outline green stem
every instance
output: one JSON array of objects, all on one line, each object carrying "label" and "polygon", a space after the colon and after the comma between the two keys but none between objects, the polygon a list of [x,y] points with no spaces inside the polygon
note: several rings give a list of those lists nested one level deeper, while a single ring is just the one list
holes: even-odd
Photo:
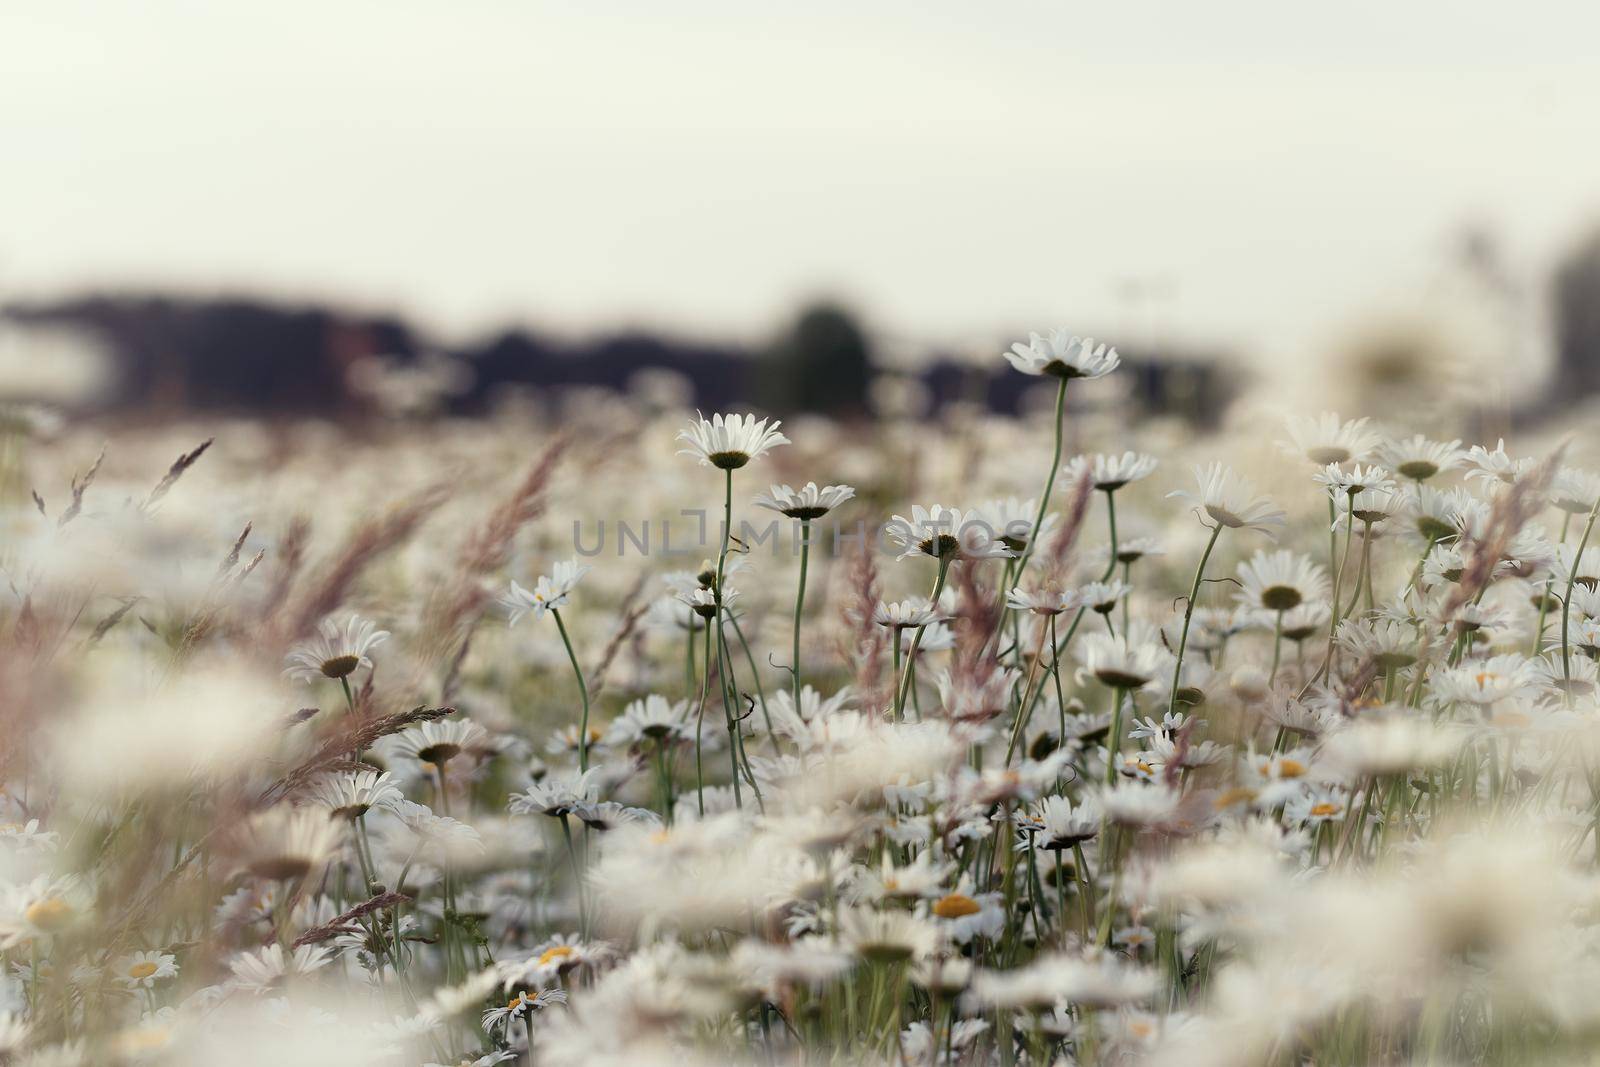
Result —
[{"label": "green stem", "polygon": [[1033,527],[1016,568],[1016,575],[1020,578],[1039,538],[1040,529],[1049,504],[1062,453],[1064,416],[1067,379],[1062,378],[1059,383],[1055,407],[1054,440],[1052,461],[1042,494]]},{"label": "green stem", "polygon": [[1600,514],[1600,499],[1597,499],[1589,514],[1579,543],[1574,553],[1562,602],[1562,662],[1567,702],[1569,707],[1572,702],[1569,630],[1571,593],[1574,587],[1583,552],[1593,531],[1597,514]]},{"label": "green stem", "polygon": [[805,596],[810,542],[811,524],[809,520],[802,520],[800,528],[801,544],[799,580],[794,613],[792,647],[793,696],[795,711],[799,713],[801,698],[801,627],[802,613]]},{"label": "green stem", "polygon": [[1175,712],[1184,655],[1193,614],[1206,566],[1219,537],[1223,526],[1219,523],[1213,529],[1196,571],[1187,603],[1173,675],[1169,704],[1169,713]]},{"label": "green stem", "polygon": [[590,744],[589,733],[590,699],[582,670],[558,609],[552,608],[550,613],[554,618],[574,672],[582,700],[582,716],[578,740],[581,773],[588,770],[588,755]]},{"label": "green stem", "polygon": [[[912,643],[906,658],[904,669],[896,693],[894,708],[894,721],[901,721],[905,700],[911,681],[911,677],[925,626],[918,626],[914,634]],[[930,601],[936,608],[943,590],[951,559],[949,555],[939,558],[939,568]]]}]

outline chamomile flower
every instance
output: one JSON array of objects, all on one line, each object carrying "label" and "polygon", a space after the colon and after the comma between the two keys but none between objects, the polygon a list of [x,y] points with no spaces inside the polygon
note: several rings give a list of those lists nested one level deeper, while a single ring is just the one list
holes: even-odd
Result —
[{"label": "chamomile flower", "polygon": [[[1331,620],[1332,610],[1328,602],[1323,600],[1306,601],[1283,613],[1278,621],[1285,639],[1300,642],[1320,632],[1325,633]],[[1273,625],[1269,622],[1263,626]]]},{"label": "chamomile flower", "polygon": [[334,772],[321,776],[312,783],[311,793],[315,800],[328,808],[333,817],[351,819],[360,817],[373,808],[390,808],[404,796],[389,773],[370,770]]},{"label": "chamomile flower", "polygon": [[330,817],[329,812],[319,807],[291,808],[280,805],[252,817],[245,825],[240,844],[243,854],[243,865],[248,872],[268,881],[299,882],[334,858],[342,844],[345,827]]},{"label": "chamomile flower", "polygon": [[622,747],[649,741],[664,743],[685,738],[690,704],[687,700],[672,702],[657,694],[650,694],[644,698],[630,702],[622,714],[610,724],[605,736],[606,744]]},{"label": "chamomile flower", "polygon": [[1249,561],[1240,564],[1237,571],[1241,588],[1235,599],[1248,606],[1273,612],[1284,612],[1297,607],[1307,601],[1324,599],[1330,595],[1330,585],[1324,568],[1305,556],[1285,549],[1269,553],[1259,549]]},{"label": "chamomile flower", "polygon": [[599,786],[597,768],[585,772],[559,776],[553,775],[531,785],[525,792],[512,794],[508,809],[514,814],[538,814],[558,818],[570,814],[577,808],[596,800]]},{"label": "chamomile flower", "polygon": [[1504,440],[1500,439],[1492,451],[1478,444],[1471,448],[1463,459],[1463,465],[1470,469],[1467,477],[1512,484],[1538,462],[1530,458],[1514,458],[1506,453]]},{"label": "chamomile flower", "polygon": [[[1009,497],[989,501],[974,513],[993,532],[993,537],[1013,552],[1020,552],[1036,539],[1033,527],[1037,512],[1037,499],[1024,499]],[[1039,533],[1047,532],[1056,524],[1057,516],[1053,513],[1048,513],[1044,517]]]},{"label": "chamomile flower", "polygon": [[41,875],[27,882],[7,886],[0,893],[0,948],[7,948],[64,933],[76,927],[87,919],[91,902],[83,886],[74,875],[57,878]]},{"label": "chamomile flower", "polygon": [[1316,826],[1343,819],[1349,812],[1349,798],[1345,791],[1335,786],[1316,786],[1289,798],[1285,806],[1285,817],[1294,823]]},{"label": "chamomile flower", "polygon": [[484,745],[488,737],[486,731],[470,719],[462,717],[416,723],[395,737],[394,750],[398,755],[435,768],[442,768],[452,759]]},{"label": "chamomile flower", "polygon": [[1505,654],[1437,672],[1430,681],[1432,691],[1441,701],[1463,703],[1486,708],[1500,701],[1514,698],[1524,694],[1536,683],[1526,658],[1516,654]]},{"label": "chamomile flower", "polygon": [[485,1010],[481,1017],[481,1027],[487,1033],[493,1034],[504,1031],[513,1021],[522,1019],[535,1012],[557,1004],[567,1003],[567,992],[559,989],[546,989],[531,993],[523,989],[512,995],[505,1005]]},{"label": "chamomile flower", "polygon": [[313,638],[291,649],[286,658],[285,675],[296,680],[310,683],[325,679],[345,679],[361,667],[372,668],[371,651],[389,638],[389,632],[377,629],[376,624],[357,615],[351,615],[342,628],[332,618],[323,620]]},{"label": "chamomile flower", "polygon": [[1072,486],[1087,472],[1093,488],[1100,491],[1113,492],[1150,475],[1159,464],[1154,457],[1131,451],[1126,451],[1120,454],[1098,454],[1077,456],[1068,463],[1064,472],[1064,482]]},{"label": "chamomile flower", "polygon": [[513,580],[507,593],[500,595],[499,603],[507,611],[510,625],[514,626],[530,613],[536,621],[548,611],[558,609],[566,605],[574,588],[591,568],[574,560],[556,561],[549,576],[541,575],[536,581],[532,590],[526,589]]},{"label": "chamomile flower", "polygon": [[1048,589],[1029,591],[1019,587],[1015,587],[1007,593],[1006,600],[1007,606],[1015,610],[1030,612],[1037,615],[1046,616],[1058,615],[1070,609],[1073,604],[1073,597],[1071,593]]},{"label": "chamomile flower", "polygon": [[178,972],[175,955],[156,951],[138,951],[117,960],[111,969],[117,983],[129,988],[150,989],[158,981],[176,976]]},{"label": "chamomile flower", "polygon": [[757,497],[754,502],[756,506],[778,512],[788,517],[805,521],[813,520],[822,517],[855,495],[855,489],[846,485],[830,485],[819,488],[815,482],[809,482],[797,491],[786,484],[772,486],[768,493]]},{"label": "chamomile flower", "polygon": [[959,509],[936,505],[929,508],[915,505],[909,518],[896,514],[884,529],[890,539],[903,548],[899,559],[921,554],[940,560],[1009,558],[1016,554],[997,536],[997,532],[977,511],[964,512]]},{"label": "chamomile flower", "polygon": [[756,419],[754,415],[716,414],[709,419],[699,416],[685,429],[678,433],[677,439],[689,446],[679,450],[679,454],[698,459],[701,464],[725,470],[739,469],[774,448],[792,442],[777,429],[782,423],[777,420]]},{"label": "chamomile flower", "polygon": [[1207,466],[1194,468],[1199,490],[1194,492],[1179,490],[1171,492],[1167,496],[1187,500],[1199,507],[1214,521],[1226,527],[1251,529],[1270,534],[1271,528],[1285,525],[1285,513],[1263,497],[1256,496],[1251,484],[1218,461]]},{"label": "chamomile flower", "polygon": [[1099,614],[1108,615],[1113,611],[1118,603],[1131,595],[1133,587],[1127,583],[1117,579],[1106,581],[1097,581],[1088,583],[1072,591],[1068,596],[1073,606],[1085,608]]},{"label": "chamomile flower", "polygon": [[1570,514],[1588,514],[1600,498],[1600,476],[1592,472],[1564,466],[1556,473],[1551,486],[1551,502],[1559,509]]},{"label": "chamomile flower", "polygon": [[877,963],[900,963],[933,955],[939,944],[939,932],[928,920],[898,911],[879,911],[864,907],[840,908],[838,916],[838,936],[840,941],[860,958]]},{"label": "chamomile flower", "polygon": [[1347,469],[1336,463],[1330,463],[1314,474],[1313,480],[1326,487],[1343,507],[1343,497],[1364,493],[1394,493],[1397,484],[1388,472],[1376,466],[1365,467],[1358,463]]},{"label": "chamomile flower", "polygon": [[[1115,559],[1120,564],[1131,564],[1150,556],[1158,556],[1165,553],[1160,541],[1152,537],[1138,537],[1119,541],[1115,549]],[[1108,551],[1103,549],[1100,554],[1103,559]]]},{"label": "chamomile flower", "polygon": [[1086,672],[1107,687],[1129,690],[1140,689],[1171,673],[1174,656],[1156,641],[1155,634],[1142,626],[1134,626],[1127,635],[1095,632],[1080,638],[1075,645],[1075,651]]},{"label": "chamomile flower", "polygon": [[311,974],[332,962],[332,956],[326,948],[313,945],[300,946],[286,953],[282,945],[276,943],[254,952],[240,952],[229,961],[229,969],[232,975],[232,985],[242,991],[260,995],[278,992],[286,984],[296,978]]},{"label": "chamomile flower", "polygon": [[1084,801],[1076,805],[1065,795],[1051,795],[1038,802],[1031,812],[1041,825],[1040,848],[1049,851],[1068,850],[1096,837],[1099,833],[1100,813],[1090,802]]},{"label": "chamomile flower", "polygon": [[1368,426],[1367,417],[1345,422],[1336,413],[1325,412],[1315,417],[1292,417],[1286,420],[1286,426],[1293,443],[1284,447],[1286,454],[1302,456],[1318,466],[1365,460],[1378,444],[1379,435]]},{"label": "chamomile flower", "polygon": [[1003,355],[1017,370],[1032,376],[1046,375],[1066,380],[1100,378],[1113,371],[1121,364],[1117,350],[1102,344],[1097,346],[1093,338],[1081,338],[1066,331],[1057,329],[1045,336],[1030,332],[1028,343],[1014,343]]},{"label": "chamomile flower", "polygon": [[896,602],[879,602],[873,610],[873,620],[875,624],[893,630],[914,629],[929,626],[938,620],[940,616],[933,604],[925,599],[913,598]]},{"label": "chamomile flower", "polygon": [[1419,634],[1414,626],[1401,621],[1377,619],[1369,620],[1352,618],[1341,621],[1336,631],[1336,641],[1359,658],[1372,660],[1382,671],[1394,671],[1414,664],[1419,656]]},{"label": "chamomile flower", "polygon": [[1459,466],[1462,460],[1459,440],[1435,442],[1418,433],[1410,438],[1390,440],[1384,443],[1379,450],[1379,460],[1398,476],[1420,483]]}]

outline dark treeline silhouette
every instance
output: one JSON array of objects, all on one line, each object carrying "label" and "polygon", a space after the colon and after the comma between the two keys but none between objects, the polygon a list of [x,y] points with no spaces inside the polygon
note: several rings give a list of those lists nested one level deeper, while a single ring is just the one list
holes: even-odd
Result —
[{"label": "dark treeline silhouette", "polygon": [[[450,347],[433,344],[414,326],[393,315],[364,315],[323,306],[300,306],[255,299],[118,294],[12,305],[1,312],[13,327],[55,326],[79,331],[108,353],[118,375],[108,405],[157,413],[190,409],[245,411],[284,415],[321,415],[356,412],[365,401],[351,388],[351,368],[365,359],[408,363],[436,353],[462,361],[471,371],[466,387],[451,394],[445,407],[458,414],[484,413],[506,389],[598,386],[623,390],[638,372],[648,369],[674,370],[690,385],[692,402],[707,412],[749,402],[781,415],[807,410],[849,417],[867,413],[869,384],[877,372],[870,337],[848,310],[828,303],[809,306],[770,344],[759,348],[701,343],[632,331],[569,341],[525,329],[509,330],[478,343]],[[1149,354],[1129,353],[1122,379],[1141,412],[1168,411],[1205,423],[1219,418],[1238,383],[1220,359],[1155,359]],[[998,412],[1015,413],[1034,380],[1010,371],[997,354],[1004,345],[997,339],[993,371],[984,375],[969,363],[929,353],[919,374],[934,409],[956,401],[978,402]]]}]

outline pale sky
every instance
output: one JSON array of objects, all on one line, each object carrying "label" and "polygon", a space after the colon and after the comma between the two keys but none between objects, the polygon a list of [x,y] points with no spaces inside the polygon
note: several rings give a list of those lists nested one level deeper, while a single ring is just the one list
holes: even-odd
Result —
[{"label": "pale sky", "polygon": [[704,335],[759,336],[809,294],[843,293],[887,334],[953,340],[1027,328],[1133,329],[1125,281],[1152,280],[1167,294],[1152,314],[1163,330],[1191,340],[1233,342],[1271,358],[1312,348],[1336,325],[1375,306],[1403,306],[1426,291],[1462,224],[1486,223],[1504,238],[1515,268],[1533,280],[1600,215],[1599,6],[1588,4],[1181,2],[601,2],[565,4],[500,0],[218,2],[7,0],[0,32],[0,293],[42,294],[87,284],[266,291],[398,308],[451,335],[520,321],[582,331],[632,322]]}]

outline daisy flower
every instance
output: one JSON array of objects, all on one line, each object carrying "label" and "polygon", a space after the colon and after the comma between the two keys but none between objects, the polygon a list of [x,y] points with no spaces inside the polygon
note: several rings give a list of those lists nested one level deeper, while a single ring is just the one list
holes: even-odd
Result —
[{"label": "daisy flower", "polygon": [[1031,331],[1027,343],[1015,343],[1003,355],[1017,370],[1032,376],[1046,375],[1066,380],[1099,378],[1114,371],[1121,363],[1117,350],[1102,344],[1097,346],[1093,338],[1081,338],[1064,330],[1051,330],[1047,337]]},{"label": "daisy flower", "polygon": [[777,429],[782,423],[777,420],[756,419],[753,415],[728,415],[716,414],[709,420],[701,416],[677,434],[677,439],[688,446],[677,453],[697,458],[701,464],[725,470],[738,469],[776,447],[792,442]]},{"label": "daisy flower", "polygon": [[291,649],[286,658],[285,675],[296,680],[310,683],[323,679],[345,679],[361,667],[372,668],[371,651],[390,637],[389,631],[377,629],[375,623],[352,614],[342,629],[331,618],[323,620],[313,638]]},{"label": "daisy flower", "polygon": [[685,734],[689,708],[689,701],[669,702],[665,697],[651,693],[644,698],[630,702],[619,717],[611,722],[606,734],[606,743],[615,746],[628,746],[647,740],[659,742],[682,739]]},{"label": "daisy flower", "polygon": [[1399,476],[1420,483],[1460,465],[1462,458],[1459,440],[1435,442],[1418,433],[1410,438],[1386,441],[1379,450],[1378,460]]},{"label": "daisy flower", "polygon": [[1015,587],[1007,593],[1006,600],[1007,606],[1017,611],[1026,611],[1043,616],[1058,615],[1070,609],[1074,603],[1073,594],[1055,590],[1043,589],[1031,592],[1019,587]]},{"label": "daisy flower", "polygon": [[473,748],[483,745],[487,738],[487,732],[473,721],[464,717],[418,723],[406,729],[395,737],[394,748],[398,755],[441,769],[452,759]]},{"label": "daisy flower", "polygon": [[597,799],[598,785],[596,771],[592,770],[572,775],[553,775],[531,785],[526,792],[511,794],[508,808],[514,814],[538,814],[558,818],[570,814],[577,808]]},{"label": "daisy flower", "polygon": [[513,626],[530,613],[536,621],[548,611],[561,608],[566,605],[575,586],[591,568],[574,560],[555,562],[550,576],[540,575],[531,591],[512,580],[509,591],[498,598],[498,602],[509,613],[509,624]]},{"label": "daisy flower", "polygon": [[[1038,510],[1036,498],[1024,499],[1010,497],[993,500],[986,503],[976,512],[994,533],[995,538],[1014,552],[1022,552],[1035,538],[1034,523]],[[1039,533],[1048,532],[1055,524],[1058,518],[1053,512],[1044,516]]]},{"label": "daisy flower", "polygon": [[375,807],[384,808],[391,807],[404,796],[389,773],[369,770],[335,772],[321,776],[312,783],[311,792],[313,798],[330,809],[331,814],[337,818],[356,819]]},{"label": "daisy flower", "polygon": [[796,490],[787,485],[775,485],[770,488],[769,493],[756,497],[754,502],[756,506],[775,511],[797,520],[808,521],[820,518],[855,495],[855,489],[846,485],[831,485],[819,488],[815,482],[808,482],[803,488]]},{"label": "daisy flower", "polygon": [[1337,463],[1330,463],[1315,474],[1313,480],[1324,486],[1336,497],[1369,492],[1392,493],[1397,485],[1388,472],[1377,466],[1364,467],[1358,463],[1347,470]]},{"label": "daisy flower", "polygon": [[1345,422],[1336,413],[1324,412],[1315,417],[1291,417],[1286,420],[1286,427],[1293,444],[1284,443],[1284,451],[1291,455],[1299,455],[1320,466],[1365,460],[1378,444],[1379,435],[1368,426],[1367,417]]},{"label": "daisy flower", "polygon": [[1559,509],[1570,514],[1588,514],[1600,498],[1600,475],[1580,469],[1564,467],[1559,470],[1553,480],[1551,488],[1552,503]]},{"label": "daisy flower", "polygon": [[1171,492],[1168,496],[1187,500],[1203,509],[1210,518],[1226,527],[1252,529],[1270,534],[1270,528],[1285,525],[1285,513],[1274,506],[1270,500],[1255,495],[1251,484],[1218,461],[1206,467],[1195,467],[1198,492],[1179,490]]},{"label": "daisy flower", "polygon": [[1173,655],[1155,641],[1154,632],[1146,633],[1146,628],[1135,626],[1128,635],[1095,632],[1080,638],[1076,645],[1076,651],[1085,671],[1103,684],[1113,688],[1132,690],[1141,689],[1172,670]]},{"label": "daisy flower", "polygon": [[1041,825],[1043,834],[1038,847],[1048,851],[1058,851],[1071,848],[1096,837],[1099,831],[1100,813],[1088,802],[1081,802],[1075,806],[1069,798],[1063,795],[1052,795],[1038,802],[1032,813]]},{"label": "daisy flower", "polygon": [[545,989],[531,994],[525,990],[518,992],[512,996],[506,1005],[486,1010],[481,1016],[481,1025],[485,1032],[492,1034],[505,1028],[513,1021],[555,1004],[564,1004],[568,1001],[566,992],[559,989]]},{"label": "daisy flower", "polygon": [[1069,462],[1065,470],[1065,480],[1068,485],[1075,484],[1087,472],[1092,481],[1093,488],[1100,491],[1113,492],[1135,481],[1143,479],[1152,473],[1159,464],[1154,457],[1130,451],[1119,454],[1098,454],[1077,456]]},{"label": "daisy flower", "polygon": [[335,856],[342,845],[344,826],[330,818],[329,813],[321,808],[292,808],[278,806],[256,815],[247,822],[241,843],[244,853],[244,867],[253,875],[271,881],[294,882],[305,878]]},{"label": "daisy flower", "polygon": [[332,962],[332,954],[325,948],[313,945],[302,945],[286,955],[282,945],[275,943],[263,949],[237,954],[229,963],[233,986],[243,991],[258,994],[277,993],[291,978],[312,973]]},{"label": "daisy flower", "polygon": [[1442,702],[1459,702],[1485,708],[1500,701],[1524,695],[1536,682],[1525,657],[1512,653],[1492,657],[1486,660],[1438,671],[1430,680],[1432,691]]},{"label": "daisy flower", "polygon": [[1252,607],[1274,612],[1284,612],[1297,607],[1305,601],[1325,599],[1330,594],[1330,584],[1324,568],[1306,556],[1285,549],[1269,553],[1259,549],[1249,561],[1239,564],[1237,571],[1242,590],[1234,596],[1236,600]]},{"label": "daisy flower", "polygon": [[976,511],[964,512],[959,509],[936,505],[926,509],[919,505],[914,505],[910,518],[894,515],[885,530],[891,540],[903,548],[899,560],[921,553],[939,560],[1009,558],[1015,554],[1004,542],[996,537],[996,532]]},{"label": "daisy flower", "polygon": [[1108,581],[1100,581],[1090,582],[1069,593],[1071,604],[1108,616],[1114,609],[1117,603],[1132,594],[1133,587],[1127,583],[1116,579]]},{"label": "daisy flower", "polygon": [[87,918],[90,903],[87,894],[74,876],[53,879],[46,875],[41,875],[27,882],[4,888],[4,901],[0,905],[0,948],[8,948],[39,938],[47,938],[71,929]]},{"label": "daisy flower", "polygon": [[178,972],[175,955],[156,951],[139,951],[118,960],[113,967],[113,973],[117,982],[128,988],[152,989],[156,981],[176,976]]},{"label": "daisy flower", "polygon": [[875,963],[897,963],[932,956],[939,945],[939,931],[925,919],[899,911],[877,911],[862,907],[840,908],[838,915],[838,934],[840,941],[859,957]]},{"label": "daisy flower", "polygon": [[902,601],[889,603],[880,601],[874,609],[873,620],[875,624],[893,630],[901,630],[925,627],[937,621],[939,615],[932,603],[923,598],[912,598]]},{"label": "daisy flower", "polygon": [[[1117,562],[1123,564],[1131,564],[1149,556],[1157,556],[1165,554],[1161,544],[1155,537],[1139,537],[1120,541],[1114,550]],[[1110,549],[1101,549],[1099,555],[1103,558]]]},{"label": "daisy flower", "polygon": [[1531,458],[1513,458],[1506,453],[1504,439],[1499,439],[1493,451],[1477,444],[1473,446],[1462,460],[1464,466],[1469,467],[1468,479],[1497,480],[1506,484],[1513,484],[1538,462]]},{"label": "daisy flower", "polygon": [[1289,798],[1285,806],[1284,814],[1291,822],[1315,826],[1342,819],[1349,813],[1348,797],[1344,790],[1332,785],[1314,787]]}]

